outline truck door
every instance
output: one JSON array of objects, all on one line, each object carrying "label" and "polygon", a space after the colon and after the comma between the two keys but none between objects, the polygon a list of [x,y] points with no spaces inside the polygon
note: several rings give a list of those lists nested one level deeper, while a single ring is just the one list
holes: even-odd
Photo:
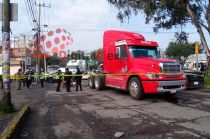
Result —
[{"label": "truck door", "polygon": [[122,86],[124,81],[124,78],[127,73],[128,69],[128,63],[127,65],[128,60],[127,55],[126,46],[124,45],[122,46],[120,46],[116,47],[116,62],[117,60],[116,64],[117,62],[116,67],[116,74],[121,74],[116,76],[115,77],[115,83],[114,85],[120,88],[124,87]]}]

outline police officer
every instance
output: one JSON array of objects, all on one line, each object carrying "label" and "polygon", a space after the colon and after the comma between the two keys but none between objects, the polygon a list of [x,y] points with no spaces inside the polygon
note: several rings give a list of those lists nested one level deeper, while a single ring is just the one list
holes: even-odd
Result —
[{"label": "police officer", "polygon": [[44,86],[45,73],[44,73],[42,69],[39,76],[40,80],[42,89]]},{"label": "police officer", "polygon": [[15,90],[21,90],[21,86],[22,74],[21,70],[20,68],[16,74],[17,85],[17,89]]},{"label": "police officer", "polygon": [[29,88],[31,83],[30,78],[31,80],[31,76],[30,71],[28,68],[27,71],[25,73],[25,79],[26,87]]},{"label": "police officer", "polygon": [[3,78],[4,77],[0,76],[1,86],[1,91],[3,88]]},{"label": "police officer", "polygon": [[60,92],[60,87],[62,80],[62,75],[61,70],[58,70],[56,77],[57,83],[57,85],[56,92]]},{"label": "police officer", "polygon": [[34,80],[34,73],[32,69],[30,71],[30,86],[33,84]]},{"label": "police officer", "polygon": [[76,91],[78,91],[78,85],[80,87],[80,91],[82,91],[82,84],[81,86],[82,74],[81,76],[82,73],[79,68],[77,68],[76,77],[75,76],[76,82]]},{"label": "police officer", "polygon": [[66,92],[70,92],[71,81],[72,77],[71,74],[72,76],[72,72],[68,70],[70,69],[66,68],[65,70],[65,74],[64,79],[66,86]]}]

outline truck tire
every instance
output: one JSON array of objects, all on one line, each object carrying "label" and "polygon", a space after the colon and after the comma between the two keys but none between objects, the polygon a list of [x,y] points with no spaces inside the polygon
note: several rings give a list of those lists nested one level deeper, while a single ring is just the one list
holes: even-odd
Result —
[{"label": "truck tire", "polygon": [[88,79],[88,84],[91,89],[94,89],[95,88],[94,81],[94,77],[92,76],[91,75]]},{"label": "truck tire", "polygon": [[129,82],[128,91],[129,89],[130,96],[134,99],[138,100],[143,99],[145,95],[142,89],[141,81],[138,79],[140,78],[134,77],[133,76]]},{"label": "truck tire", "polygon": [[95,87],[97,90],[101,90],[105,88],[105,76],[96,76],[94,81]]}]

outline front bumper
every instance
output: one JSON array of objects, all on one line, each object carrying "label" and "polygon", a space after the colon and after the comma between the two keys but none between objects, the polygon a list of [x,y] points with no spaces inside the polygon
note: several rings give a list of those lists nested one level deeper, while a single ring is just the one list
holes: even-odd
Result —
[{"label": "front bumper", "polygon": [[176,93],[174,92],[185,90],[186,86],[186,80],[175,80],[171,81],[142,81],[142,85],[143,87],[144,93],[148,94],[151,93],[163,93],[167,92]]}]

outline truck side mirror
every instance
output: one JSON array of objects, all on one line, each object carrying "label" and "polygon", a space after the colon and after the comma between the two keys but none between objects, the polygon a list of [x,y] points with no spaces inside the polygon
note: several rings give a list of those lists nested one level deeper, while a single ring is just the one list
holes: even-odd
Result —
[{"label": "truck side mirror", "polygon": [[160,58],[164,56],[162,55],[161,52],[160,48],[157,48],[157,57]]}]

